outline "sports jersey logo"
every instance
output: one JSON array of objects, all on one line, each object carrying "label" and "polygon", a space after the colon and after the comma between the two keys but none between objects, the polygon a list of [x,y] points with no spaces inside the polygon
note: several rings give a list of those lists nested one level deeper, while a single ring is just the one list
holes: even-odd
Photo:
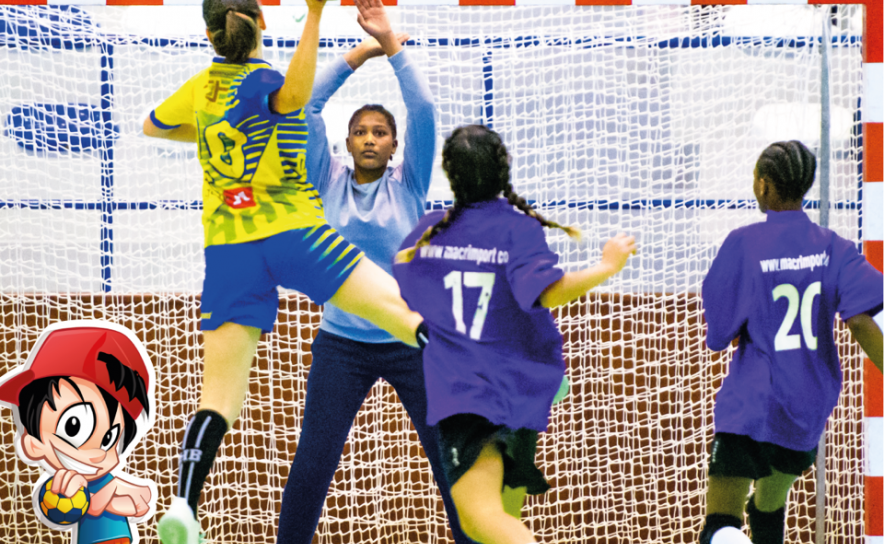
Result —
[{"label": "sports jersey logo", "polygon": [[238,209],[256,206],[251,187],[240,188],[224,190],[224,200],[226,205],[231,208]]}]

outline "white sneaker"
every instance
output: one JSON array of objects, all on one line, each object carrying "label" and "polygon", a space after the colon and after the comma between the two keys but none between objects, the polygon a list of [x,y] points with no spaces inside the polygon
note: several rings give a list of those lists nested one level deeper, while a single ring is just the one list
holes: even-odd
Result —
[{"label": "white sneaker", "polygon": [[195,518],[192,510],[185,499],[181,497],[175,497],[167,511],[158,522],[158,532],[160,541],[164,544],[201,544],[200,524]]},{"label": "white sneaker", "polygon": [[711,544],[751,544],[751,541],[741,530],[734,527],[724,527],[715,532],[711,540]]}]

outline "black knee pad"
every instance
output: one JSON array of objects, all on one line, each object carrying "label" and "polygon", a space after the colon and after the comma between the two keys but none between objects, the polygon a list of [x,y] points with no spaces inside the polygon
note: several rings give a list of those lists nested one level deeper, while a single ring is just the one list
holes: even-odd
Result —
[{"label": "black knee pad", "polygon": [[754,503],[754,494],[749,499],[746,510],[747,510],[751,533],[751,537],[753,544],[784,544],[784,539],[785,511],[785,506],[773,512],[762,512],[757,509]]}]

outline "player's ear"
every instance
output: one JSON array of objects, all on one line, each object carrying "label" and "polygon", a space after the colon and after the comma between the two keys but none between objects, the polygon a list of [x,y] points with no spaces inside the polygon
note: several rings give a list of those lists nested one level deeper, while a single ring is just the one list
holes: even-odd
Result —
[{"label": "player's ear", "polygon": [[38,461],[46,457],[46,446],[39,440],[25,432],[22,438],[22,451],[27,458],[33,461]]},{"label": "player's ear", "polygon": [[213,45],[211,33],[207,27],[206,31],[206,35],[211,44]]},{"label": "player's ear", "polygon": [[345,138],[345,142],[347,151],[352,155],[353,152],[350,141],[349,136]]},{"label": "player's ear", "polygon": [[759,177],[759,193],[764,196],[769,196],[771,185],[769,181],[764,177]]},{"label": "player's ear", "polygon": [[266,23],[263,14],[263,12],[260,12],[257,20],[258,26],[262,31],[266,31]]},{"label": "player's ear", "polygon": [[391,156],[395,153],[398,148],[398,140],[396,139],[394,139],[392,143],[392,149]]}]

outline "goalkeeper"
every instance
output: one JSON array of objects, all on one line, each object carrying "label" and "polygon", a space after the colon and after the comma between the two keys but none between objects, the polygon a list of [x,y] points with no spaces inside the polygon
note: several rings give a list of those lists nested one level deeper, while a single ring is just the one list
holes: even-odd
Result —
[{"label": "goalkeeper", "polygon": [[284,78],[262,59],[262,31],[267,27],[257,0],[204,0],[203,11],[208,37],[219,56],[153,111],[144,124],[145,135],[198,143],[203,175],[203,217],[206,269],[200,308],[205,358],[200,406],[186,428],[181,449],[176,497],[157,527],[163,544],[197,544],[201,527],[196,519],[199,496],[225,433],[239,416],[247,389],[250,369],[261,333],[272,331],[278,307],[277,285],[301,291],[319,305],[327,302],[379,325],[405,344],[417,346],[416,333],[421,317],[407,308],[392,277],[368,259],[325,222],[321,198],[308,180],[305,165],[306,129],[302,111],[310,97],[316,64],[319,22],[325,2],[308,0],[308,15],[301,39]]},{"label": "goalkeeper", "polygon": [[[359,23],[371,36],[336,60],[318,76],[305,112],[310,135],[307,153],[307,167],[311,181],[322,198],[329,224],[365,251],[368,257],[390,272],[397,247],[423,215],[435,155],[436,113],[427,80],[402,45],[409,36],[393,33],[381,0],[366,0],[359,5]],[[312,356],[301,435],[282,499],[277,543],[311,544],[325,500],[352,423],[370,388],[383,377],[396,391],[413,422],[440,489],[455,542],[469,543],[459,526],[439,456],[434,429],[426,424],[426,396],[421,351],[401,343],[394,336],[331,302],[324,307],[320,329],[312,345]],[[347,148],[353,159],[353,169],[331,156],[322,114],[327,101],[366,60],[385,54],[398,79],[408,114],[403,162],[394,168],[388,165],[398,146],[395,118],[381,105],[365,105],[353,113],[348,127]]]}]

